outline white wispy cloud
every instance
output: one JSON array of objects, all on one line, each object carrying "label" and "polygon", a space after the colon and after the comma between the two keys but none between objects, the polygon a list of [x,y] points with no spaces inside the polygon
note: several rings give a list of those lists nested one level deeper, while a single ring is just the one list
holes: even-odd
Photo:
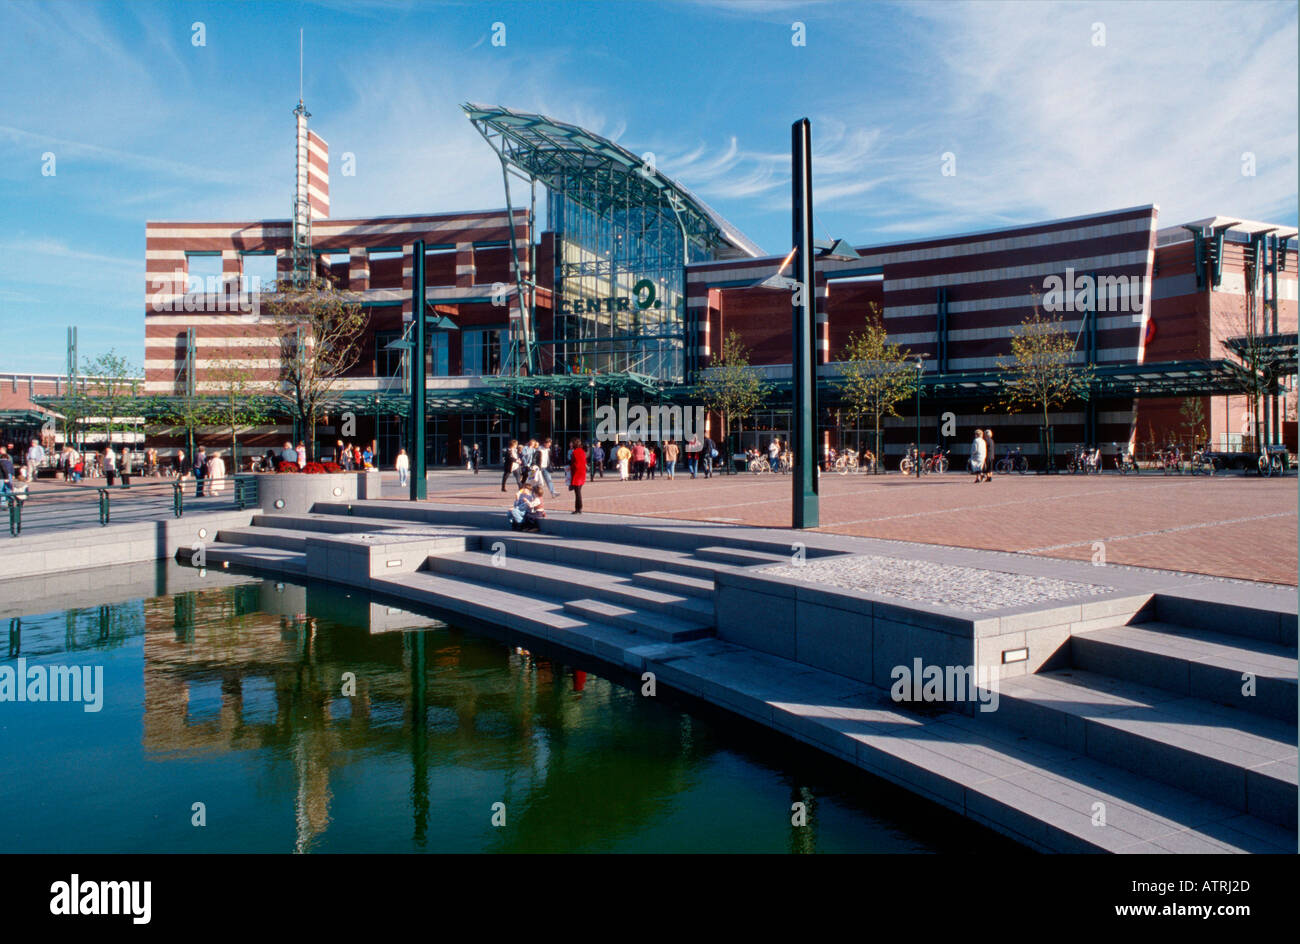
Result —
[{"label": "white wispy cloud", "polygon": [[[814,115],[814,192],[820,216],[832,216],[853,234],[918,235],[1079,214],[1155,202],[1164,224],[1227,212],[1250,218],[1295,220],[1297,172],[1296,17],[1293,4],[1253,4],[1247,16],[1240,4],[1116,4],[932,3],[899,5],[900,34],[890,53],[898,58],[897,82],[873,91],[824,99]],[[661,166],[713,202],[758,201],[768,213],[788,212],[789,156],[747,146],[755,130],[737,129],[720,142],[696,143],[659,156]],[[1249,152],[1256,162],[1255,176],[1242,176],[1243,155]],[[957,175],[943,176],[942,160],[951,152]]]}]

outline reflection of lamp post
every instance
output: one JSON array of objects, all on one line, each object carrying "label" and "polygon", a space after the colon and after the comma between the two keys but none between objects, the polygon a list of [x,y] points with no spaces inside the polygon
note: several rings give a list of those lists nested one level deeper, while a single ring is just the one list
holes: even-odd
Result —
[{"label": "reflection of lamp post", "polygon": [[427,499],[426,414],[426,373],[425,369],[426,329],[425,244],[423,240],[416,240],[412,248],[412,268],[413,288],[412,304],[413,328],[411,356],[411,387],[410,410],[411,427],[408,432],[411,472],[409,499],[414,501]]},{"label": "reflection of lamp post", "polygon": [[922,354],[917,354],[915,364],[916,372],[916,432],[915,455],[915,475],[919,479],[921,472],[921,454],[920,450],[921,430],[920,398],[921,394],[921,385],[924,369],[924,358],[928,355]]}]

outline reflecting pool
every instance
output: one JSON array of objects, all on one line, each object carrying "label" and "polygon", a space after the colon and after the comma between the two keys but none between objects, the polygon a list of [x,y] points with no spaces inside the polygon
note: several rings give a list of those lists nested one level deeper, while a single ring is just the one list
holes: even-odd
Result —
[{"label": "reflecting pool", "polygon": [[[74,594],[39,613],[7,601],[0,617],[9,628],[6,678],[41,676],[71,698],[66,666],[103,676],[97,711],[86,689],[80,702],[0,700],[0,851],[85,852],[556,852],[972,852],[1018,848],[958,817],[785,738],[666,691],[645,698],[638,679],[481,629],[469,630],[337,587],[300,586],[223,572],[199,577],[187,571],[185,588],[159,595],[102,592],[81,597],[114,602],[83,606]],[[807,825],[792,825],[802,803]]]}]

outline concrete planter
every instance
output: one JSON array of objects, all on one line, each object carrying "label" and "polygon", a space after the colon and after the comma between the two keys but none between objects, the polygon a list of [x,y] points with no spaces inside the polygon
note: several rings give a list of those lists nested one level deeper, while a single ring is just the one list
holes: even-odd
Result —
[{"label": "concrete planter", "polygon": [[258,486],[258,505],[267,513],[297,514],[309,512],[315,503],[355,501],[359,498],[379,498],[379,472],[371,471],[315,474],[295,473],[260,473],[255,476]]}]

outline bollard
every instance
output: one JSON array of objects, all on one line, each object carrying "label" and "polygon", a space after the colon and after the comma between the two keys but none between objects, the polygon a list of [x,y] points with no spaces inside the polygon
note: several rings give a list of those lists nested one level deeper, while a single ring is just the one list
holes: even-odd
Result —
[{"label": "bollard", "polygon": [[21,520],[21,512],[22,502],[13,496],[9,502],[9,527],[11,535],[16,537],[20,534],[22,529]]},{"label": "bollard", "polygon": [[173,495],[173,506],[174,516],[178,518],[183,516],[183,493],[181,484],[176,481],[173,485],[174,492]]},{"label": "bollard", "polygon": [[110,503],[109,490],[106,486],[98,488],[99,496],[99,515],[101,526],[108,524],[110,519]]}]

